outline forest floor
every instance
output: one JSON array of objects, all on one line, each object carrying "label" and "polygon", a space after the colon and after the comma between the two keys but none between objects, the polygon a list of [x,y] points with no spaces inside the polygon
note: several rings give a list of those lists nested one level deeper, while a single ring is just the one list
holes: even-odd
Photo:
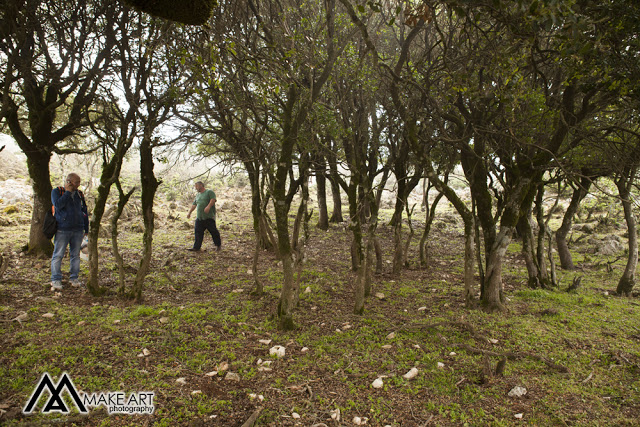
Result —
[{"label": "forest floor", "polygon": [[[300,303],[294,315],[295,331],[279,332],[275,315],[283,274],[273,253],[261,252],[258,274],[266,292],[260,299],[252,295],[251,257],[254,246],[249,207],[244,202],[219,211],[223,250],[216,253],[208,237],[200,254],[185,251],[192,243],[192,228],[185,218],[187,205],[176,205],[170,215],[162,204],[154,240],[154,256],[141,305],[116,294],[117,276],[109,238],[100,239],[101,284],[110,291],[104,297],[93,297],[81,289],[67,288],[56,294],[49,289],[49,260],[24,256],[19,250],[28,237],[28,207],[2,213],[10,225],[0,227],[0,249],[11,262],[0,283],[0,425],[70,424],[91,426],[176,425],[241,426],[252,418],[258,426],[308,426],[543,425],[640,425],[640,299],[613,297],[626,257],[596,255],[579,232],[574,233],[576,271],[558,271],[562,285],[550,291],[526,287],[526,270],[516,241],[510,246],[503,271],[507,312],[492,314],[465,305],[462,297],[463,237],[460,223],[449,213],[439,217],[431,233],[429,268],[420,269],[416,250],[422,224],[418,219],[407,269],[395,276],[391,274],[393,230],[382,221],[379,230],[384,252],[384,272],[373,277],[373,293],[362,316],[353,315],[354,291],[349,252],[350,232],[342,225],[332,225],[327,233],[312,227],[301,283]],[[41,414],[49,394],[45,393],[30,416],[22,411],[44,372],[56,382],[65,371],[77,389],[89,393],[153,391],[155,411],[152,415],[108,414],[104,406],[90,410],[88,415],[79,415],[68,393],[62,392],[72,414]],[[139,261],[142,235],[135,219],[123,224],[119,242],[126,261],[129,286]],[[575,276],[582,276],[582,287],[574,294],[564,291]],[[286,349],[283,358],[269,353],[276,344]],[[594,237],[621,231],[589,230]],[[418,369],[415,378],[404,378],[412,368]],[[82,274],[86,279],[87,265],[83,261]]]}]

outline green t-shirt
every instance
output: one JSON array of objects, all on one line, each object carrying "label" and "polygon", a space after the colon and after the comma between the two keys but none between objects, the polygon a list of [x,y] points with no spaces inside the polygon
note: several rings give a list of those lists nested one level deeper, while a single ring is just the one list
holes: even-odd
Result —
[{"label": "green t-shirt", "polygon": [[196,211],[197,213],[196,218],[202,220],[210,218],[215,220],[215,214],[216,212],[215,203],[209,211],[209,213],[205,213],[204,209],[209,203],[213,199],[217,199],[215,194],[212,190],[209,189],[197,194],[195,199],[192,205],[196,205]]}]

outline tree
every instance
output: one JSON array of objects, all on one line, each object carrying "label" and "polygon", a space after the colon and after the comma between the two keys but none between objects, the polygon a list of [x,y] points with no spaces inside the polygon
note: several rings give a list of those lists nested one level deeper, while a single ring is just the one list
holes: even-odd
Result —
[{"label": "tree", "polygon": [[5,1],[1,8],[4,32],[0,47],[0,67],[3,71],[0,83],[2,99],[0,118],[8,127],[14,139],[25,154],[34,192],[34,203],[28,247],[31,253],[51,252],[51,242],[42,235],[41,224],[44,214],[51,206],[51,187],[49,165],[52,154],[84,153],[95,148],[78,137],[92,120],[87,111],[94,101],[100,83],[111,68],[111,55],[115,42],[112,30],[118,8],[113,1],[96,2],[89,0],[79,3],[67,1],[47,2],[41,0]]}]

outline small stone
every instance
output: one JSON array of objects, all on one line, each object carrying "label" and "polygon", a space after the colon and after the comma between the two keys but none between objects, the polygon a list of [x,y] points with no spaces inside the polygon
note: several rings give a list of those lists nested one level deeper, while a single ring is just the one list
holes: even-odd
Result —
[{"label": "small stone", "polygon": [[449,356],[455,356],[458,355],[454,352],[451,352],[450,351]]},{"label": "small stone", "polygon": [[517,413],[519,414],[515,414],[514,417],[517,419],[522,419],[524,414],[522,413]]},{"label": "small stone", "polygon": [[218,371],[212,371],[207,373],[206,372],[205,376],[212,377],[217,375],[218,373]]},{"label": "small stone", "polygon": [[491,338],[493,339],[489,339],[489,342],[493,344],[497,344],[498,342],[498,340],[496,339]]},{"label": "small stone", "polygon": [[339,408],[336,409],[331,411],[330,414],[331,418],[336,421],[340,421],[341,413]]},{"label": "small stone", "polygon": [[375,295],[375,297],[381,300],[384,300],[385,298],[385,297],[384,293],[378,292]]},{"label": "small stone", "polygon": [[226,362],[221,362],[218,366],[218,371],[221,372],[227,371],[229,368],[229,364]]},{"label": "small stone", "polygon": [[235,289],[231,292],[236,293],[241,293],[245,290],[241,288],[237,288],[239,289]]},{"label": "small stone", "polygon": [[119,319],[117,319],[113,321],[113,324],[118,324],[122,321]]},{"label": "small stone", "polygon": [[392,332],[386,336],[386,339],[394,339],[396,336],[395,332]]},{"label": "small stone", "polygon": [[267,345],[268,345],[273,341],[270,339],[262,339],[258,341],[260,342],[259,343]]},{"label": "small stone", "polygon": [[437,362],[437,368],[439,369],[443,369],[445,368],[445,364],[441,362]]},{"label": "small stone", "polygon": [[516,386],[510,390],[508,394],[509,397],[521,397],[527,394],[527,389],[521,386]]},{"label": "small stone", "polygon": [[28,314],[25,312],[23,312],[19,314],[19,315],[12,319],[12,320],[21,322],[22,321],[26,321],[28,318]]},{"label": "small stone", "polygon": [[180,384],[181,385],[185,385],[187,381],[186,382],[186,378],[182,377],[181,377],[177,379],[176,378],[176,383]]},{"label": "small stone", "polygon": [[421,306],[423,307],[418,308],[418,311],[424,311],[428,308],[425,306]]},{"label": "small stone", "polygon": [[239,374],[231,372],[228,372],[225,377],[225,380],[234,381],[240,381],[240,377]]},{"label": "small stone", "polygon": [[390,345],[387,345],[389,344],[381,346],[382,349],[390,349],[394,346]]},{"label": "small stone", "polygon": [[142,354],[145,356],[149,356],[151,353],[148,349],[144,348],[142,351]]},{"label": "small stone", "polygon": [[272,355],[276,356],[278,358],[284,357],[286,352],[285,347],[278,345],[276,345],[269,350],[269,354]]},{"label": "small stone", "polygon": [[419,371],[418,370],[416,367],[413,368],[405,374],[402,376],[406,379],[412,379],[416,377]]},{"label": "small stone", "polygon": [[312,292],[310,287],[306,287],[304,293],[307,294],[311,293]]},{"label": "small stone", "polygon": [[87,323],[84,321],[79,321],[77,324],[77,326],[83,326]]},{"label": "small stone", "polygon": [[362,425],[362,419],[360,417],[356,416],[352,419],[353,424],[358,425]]},{"label": "small stone", "polygon": [[418,349],[422,348],[419,346],[421,345],[416,344],[415,345],[414,343],[413,348]]},{"label": "small stone", "polygon": [[159,320],[159,322],[164,324],[168,323],[170,319],[167,317],[161,317]]},{"label": "small stone", "polygon": [[191,393],[191,395],[197,395],[202,393],[202,391],[200,390],[193,390]]},{"label": "small stone", "polygon": [[47,318],[53,318],[54,316],[54,314],[52,313],[46,313],[42,315],[42,317]]},{"label": "small stone", "polygon": [[292,416],[293,419],[300,419],[301,417],[298,413],[294,412],[293,412],[291,416]]},{"label": "small stone", "polygon": [[302,352],[300,353],[305,353],[309,351],[309,348],[307,347],[303,347],[300,351]]},{"label": "small stone", "polygon": [[384,384],[382,378],[378,378],[372,382],[371,386],[374,388],[378,389],[382,388]]}]

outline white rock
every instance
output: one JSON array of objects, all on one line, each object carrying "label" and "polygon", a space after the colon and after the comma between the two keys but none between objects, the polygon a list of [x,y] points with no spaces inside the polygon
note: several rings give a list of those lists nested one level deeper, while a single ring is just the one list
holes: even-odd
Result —
[{"label": "white rock", "polygon": [[527,394],[527,389],[521,386],[515,386],[515,387],[511,389],[511,390],[508,394],[509,397],[521,397]]},{"label": "white rock", "polygon": [[396,335],[395,332],[392,332],[386,336],[386,339],[394,339]]},{"label": "white rock", "polygon": [[117,324],[121,322],[121,320],[117,319],[113,321],[113,324]]},{"label": "white rock", "polygon": [[385,298],[385,294],[380,292],[376,292],[378,293],[375,293],[376,298],[381,299],[379,300],[384,300]]},{"label": "white rock", "polygon": [[414,343],[413,348],[418,349],[422,348],[419,346],[421,345],[416,344],[415,345]]},{"label": "white rock", "polygon": [[221,362],[218,366],[217,370],[219,371],[217,372],[223,372],[228,370],[229,368],[229,364],[226,362]]},{"label": "white rock", "polygon": [[141,358],[145,357],[143,353],[141,353],[137,354],[138,359],[139,358]]},{"label": "white rock", "polygon": [[522,413],[517,413],[519,414],[515,414],[514,417],[517,419],[522,419],[524,414]]},{"label": "white rock", "polygon": [[312,292],[310,287],[306,287],[304,293],[307,294],[311,293]]},{"label": "white rock", "polygon": [[421,306],[423,307],[418,308],[418,311],[424,311],[428,308],[425,306]]},{"label": "white rock", "polygon": [[294,412],[291,415],[293,419],[300,419],[301,417],[298,413]]},{"label": "white rock", "polygon": [[445,368],[445,364],[441,362],[437,362],[437,368],[439,369],[443,369]]},{"label": "white rock", "polygon": [[205,374],[205,376],[207,376],[212,377],[217,375],[218,373],[218,371],[212,371]]},{"label": "white rock", "polygon": [[309,351],[309,348],[307,347],[303,347],[300,351],[302,352],[300,353],[305,353]]},{"label": "white rock", "polygon": [[47,318],[53,318],[54,316],[54,314],[49,312],[50,313],[46,313],[42,315],[42,317]]},{"label": "white rock", "polygon": [[382,349],[391,349],[392,347],[392,345],[387,345],[389,344],[381,346]]},{"label": "white rock", "polygon": [[240,381],[240,377],[239,374],[231,372],[228,372],[225,377],[225,380],[234,381]]},{"label": "white rock", "polygon": [[161,317],[159,320],[159,322],[164,324],[168,323],[170,319],[167,317]]},{"label": "white rock", "polygon": [[358,425],[362,425],[362,419],[360,417],[356,416],[352,419],[353,424]]},{"label": "white rock", "polygon": [[22,321],[26,321],[28,318],[28,314],[25,312],[21,312],[19,315],[12,319],[12,320],[21,322]]},{"label": "white rock", "polygon": [[341,413],[339,408],[336,409],[331,411],[330,414],[331,418],[336,421],[339,422],[341,417]]},{"label": "white rock", "polygon": [[455,356],[458,355],[454,352],[451,352],[450,351],[449,356]]},{"label": "white rock", "polygon": [[152,353],[146,348],[145,347],[142,351],[142,353],[144,356],[148,356]]},{"label": "white rock", "polygon": [[259,343],[267,345],[268,345],[273,341],[270,339],[262,339],[258,341],[260,342]]},{"label": "white rock", "polygon": [[180,384],[181,385],[185,385],[186,383],[186,378],[182,377],[177,379],[176,378],[176,383]]},{"label": "white rock", "polygon": [[193,390],[191,393],[191,395],[197,395],[202,393],[202,391],[200,390]]},{"label": "white rock", "polygon": [[253,273],[252,269],[248,269],[247,272],[248,275],[252,275]]},{"label": "white rock", "polygon": [[244,289],[240,288],[236,289],[235,289],[231,292],[236,293],[240,293],[244,292]]},{"label": "white rock", "polygon": [[491,338],[493,339],[489,339],[489,342],[493,344],[497,344],[498,342],[498,340],[496,339]]},{"label": "white rock", "polygon": [[377,389],[382,388],[384,384],[382,378],[377,378],[377,379],[373,381],[371,385],[372,387]]},{"label": "white rock", "polygon": [[81,321],[77,323],[77,326],[83,326],[87,323],[85,321]]},{"label": "white rock", "polygon": [[269,354],[272,355],[274,355],[279,358],[284,357],[286,352],[285,347],[278,345],[276,345],[269,350]]},{"label": "white rock", "polygon": [[414,367],[405,374],[402,376],[406,379],[412,379],[416,377],[418,373],[419,372],[417,368]]}]

